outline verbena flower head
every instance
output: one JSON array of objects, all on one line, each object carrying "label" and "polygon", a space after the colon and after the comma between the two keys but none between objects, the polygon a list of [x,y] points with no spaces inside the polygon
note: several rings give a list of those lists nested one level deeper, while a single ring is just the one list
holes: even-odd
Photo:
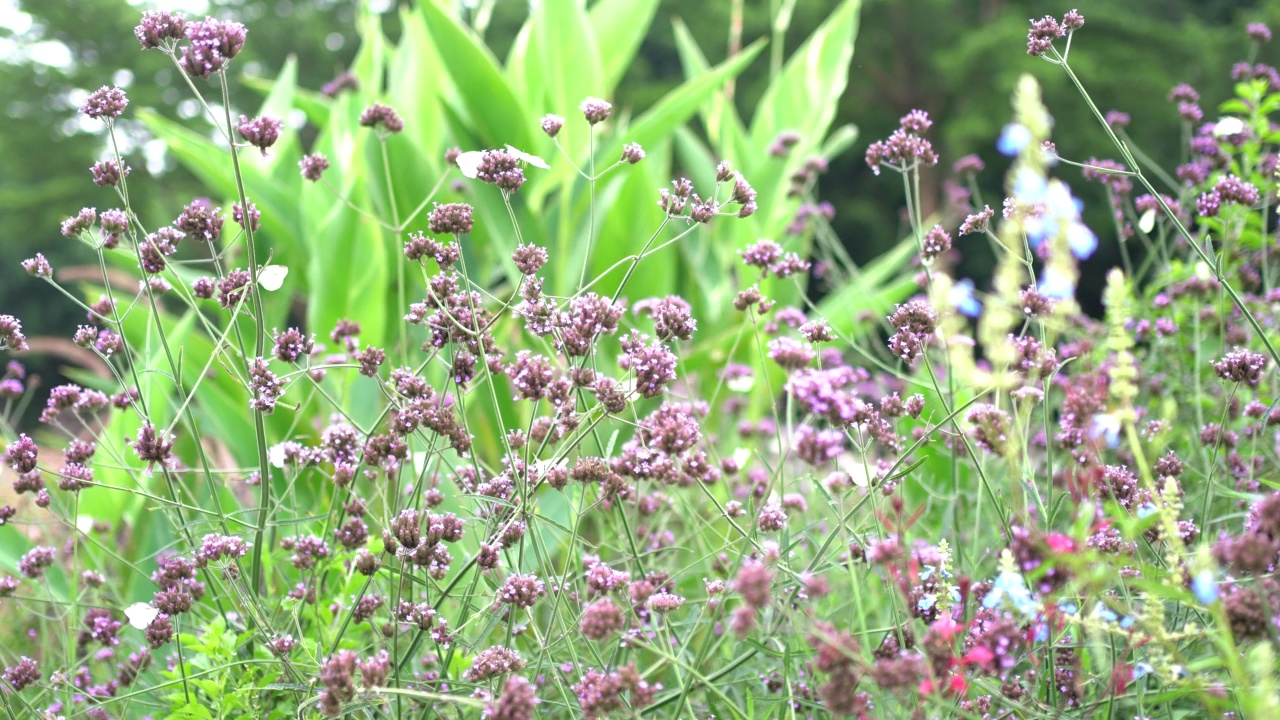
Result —
[{"label": "verbena flower head", "polygon": [[470,233],[473,227],[473,209],[471,205],[464,203],[451,203],[435,206],[429,215],[428,228],[432,234],[449,234],[460,235]]},{"label": "verbena flower head", "polygon": [[171,13],[167,11],[146,11],[143,15],[139,24],[134,29],[135,36],[144,50],[165,47],[173,47],[179,41],[185,38],[186,19],[182,13]]},{"label": "verbena flower head", "polygon": [[1270,42],[1272,38],[1271,32],[1268,26],[1263,23],[1249,23],[1246,28],[1246,34],[1250,41],[1257,44],[1265,44]]},{"label": "verbena flower head", "polygon": [[4,681],[13,688],[14,692],[20,692],[26,688],[39,682],[42,676],[36,661],[23,655],[17,664],[5,668],[2,676]]},{"label": "verbena flower head", "polygon": [[314,153],[304,157],[299,163],[302,176],[307,180],[312,182],[316,182],[320,180],[323,174],[330,166],[329,160],[322,153]]},{"label": "verbena flower head", "polygon": [[111,120],[120,116],[128,105],[128,99],[123,88],[103,86],[90,94],[79,110],[90,118]]},{"label": "verbena flower head", "polygon": [[52,278],[52,269],[50,264],[46,258],[41,253],[37,253],[35,257],[25,260],[21,263],[24,270],[31,276],[46,279]]},{"label": "verbena flower head", "polygon": [[[183,211],[173,224],[180,231],[194,240],[205,242],[212,242],[218,239],[222,231],[224,220],[221,209],[213,207],[206,199],[196,199],[184,207]],[[103,213],[104,228],[105,230],[106,213]]]},{"label": "verbena flower head", "polygon": [[1053,41],[1082,27],[1085,22],[1084,17],[1077,11],[1073,9],[1065,14],[1061,22],[1051,16],[1047,15],[1038,20],[1032,20],[1028,35],[1027,50],[1028,54],[1034,57],[1042,56],[1052,47]]},{"label": "verbena flower head", "polygon": [[187,23],[184,32],[189,44],[183,48],[180,65],[192,77],[207,78],[225,69],[227,65],[242,49],[246,40],[247,30],[243,24],[235,21],[222,21],[207,16],[203,21]]},{"label": "verbena flower head", "polygon": [[121,179],[131,173],[131,167],[119,164],[112,160],[107,160],[95,163],[90,169],[94,184],[103,187],[113,187],[118,185]]},{"label": "verbena flower head", "polygon": [[1218,377],[1229,382],[1244,383],[1253,386],[1257,386],[1262,376],[1263,369],[1267,366],[1267,356],[1245,349],[1236,348],[1212,364]]},{"label": "verbena flower head", "polygon": [[404,125],[403,121],[393,108],[380,103],[375,103],[363,111],[359,119],[359,125],[377,130],[384,130],[388,133],[395,134],[400,133],[403,129]]},{"label": "verbena flower head", "polygon": [[552,114],[548,114],[541,119],[540,124],[543,131],[550,137],[555,138],[563,127],[565,120],[563,117]]},{"label": "verbena flower head", "polygon": [[612,112],[612,105],[602,99],[589,97],[582,101],[578,109],[583,113],[584,117],[590,125],[595,125],[608,119]]},{"label": "verbena flower head", "polygon": [[479,653],[468,669],[464,673],[464,679],[473,682],[481,682],[520,670],[525,666],[525,662],[515,650],[502,646],[493,646]]},{"label": "verbena flower head", "polygon": [[932,123],[925,112],[920,110],[913,110],[900,120],[900,126],[885,140],[875,142],[870,145],[866,153],[866,161],[874,173],[878,175],[882,166],[901,172],[906,172],[920,166],[934,166],[939,159],[930,142],[922,137]]},{"label": "verbena flower head", "polygon": [[139,459],[147,463],[148,471],[157,464],[169,469],[176,467],[176,460],[172,453],[174,439],[172,435],[166,435],[148,422],[139,429],[135,440],[130,443]]},{"label": "verbena flower head", "polygon": [[279,138],[282,125],[281,120],[268,116],[262,116],[250,119],[241,114],[237,128],[237,132],[244,141],[259,149],[261,153],[265,158],[267,148],[271,147]]},{"label": "verbena flower head", "polygon": [[641,146],[637,143],[629,143],[623,147],[621,161],[633,165],[638,163],[645,157],[645,153]]},{"label": "verbena flower head", "polygon": [[536,707],[541,702],[536,698],[534,687],[529,681],[519,676],[512,676],[505,682],[502,691],[497,700],[486,707],[484,717],[488,720],[534,720]]},{"label": "verbena flower head", "polygon": [[336,97],[344,91],[357,91],[360,87],[360,83],[355,74],[348,70],[344,70],[331,80],[324,84],[321,89],[321,93],[330,98]]},{"label": "verbena flower head", "polygon": [[523,169],[515,156],[504,150],[487,150],[482,152],[475,166],[474,176],[484,182],[495,185],[509,193],[517,191],[524,183],[526,179]]}]

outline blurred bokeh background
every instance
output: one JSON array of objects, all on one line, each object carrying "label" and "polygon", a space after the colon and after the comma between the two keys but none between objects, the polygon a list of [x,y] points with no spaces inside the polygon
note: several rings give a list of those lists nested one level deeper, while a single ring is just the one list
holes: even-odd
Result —
[{"label": "blurred bokeh background", "polygon": [[[1027,19],[1078,7],[1088,21],[1073,43],[1072,62],[1103,111],[1115,108],[1131,114],[1130,135],[1145,152],[1171,169],[1183,155],[1181,122],[1165,95],[1174,84],[1187,81],[1200,91],[1207,116],[1231,93],[1230,67],[1252,54],[1244,30],[1246,22],[1265,22],[1280,30],[1280,0],[1083,0],[1056,5],[1037,0],[865,0],[848,91],[835,124],[852,123],[861,128],[858,142],[821,179],[821,195],[835,207],[835,226],[854,259],[862,262],[891,246],[905,233],[900,182],[873,176],[862,159],[867,143],[886,136],[909,109],[925,109],[936,122],[931,135],[943,161],[924,176],[925,212],[946,209],[951,162],[976,152],[988,162],[978,181],[987,202],[998,205],[1004,165],[993,144],[1008,115],[1008,97],[1017,75],[1029,71],[1037,74],[1056,120],[1055,139],[1061,156],[1077,160],[1112,155],[1101,130],[1064,75],[1025,53]],[[141,52],[131,32],[143,9],[177,9],[192,14],[232,15],[249,26],[250,41],[236,66],[241,76],[273,78],[289,56],[298,57],[301,86],[317,89],[344,69],[356,51],[357,0],[187,0],[146,3],[123,0],[0,0],[0,263],[0,311],[20,316],[29,336],[69,337],[84,315],[44,283],[24,275],[19,262],[41,251],[57,267],[85,261],[81,249],[59,235],[59,223],[85,206],[112,207],[113,194],[90,183],[89,166],[107,153],[101,124],[78,117],[76,109],[90,90],[111,82],[127,88],[133,107],[148,107],[175,118],[193,117],[199,111],[162,55]],[[766,35],[783,0],[664,0],[640,54],[612,101],[639,112],[681,81],[672,23],[685,23],[714,62],[729,52],[732,18],[740,7],[743,44]],[[126,116],[120,125],[134,172],[130,179],[135,207],[156,217],[172,217],[203,188]],[[1119,263],[1115,236],[1102,187],[1084,183],[1077,169],[1062,167],[1058,173],[1086,202],[1086,218],[1102,240],[1100,251],[1088,261],[1081,290],[1084,307],[1093,306],[1104,270]],[[496,56],[503,58],[528,10],[528,0],[467,0]],[[787,35],[787,53],[808,36],[836,3],[826,0],[798,0]],[[753,108],[767,80],[768,62],[763,56],[737,81],[733,95],[742,108]],[[968,245],[958,273],[983,285],[991,258],[977,243]],[[46,389],[59,382],[63,357],[33,354],[24,359]],[[370,0],[362,9],[382,14],[388,35],[397,36],[396,0]],[[261,96],[242,85],[233,111],[252,112]],[[1253,51],[1257,62],[1276,64],[1280,40]]]}]

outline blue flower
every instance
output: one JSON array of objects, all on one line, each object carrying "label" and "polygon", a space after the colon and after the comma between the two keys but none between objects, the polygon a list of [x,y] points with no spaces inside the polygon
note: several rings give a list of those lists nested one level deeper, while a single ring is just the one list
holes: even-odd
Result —
[{"label": "blue flower", "polygon": [[1098,240],[1095,234],[1085,225],[1079,221],[1070,223],[1067,232],[1067,240],[1072,253],[1077,259],[1084,260],[1091,256],[1096,250],[1098,246]]},{"label": "blue flower", "polygon": [[1198,573],[1193,579],[1191,585],[1192,592],[1198,601],[1205,605],[1211,605],[1219,599],[1219,595],[1218,586],[1211,572],[1206,570]]},{"label": "blue flower", "polygon": [[1121,423],[1116,416],[1109,413],[1096,413],[1092,419],[1089,435],[1092,439],[1105,438],[1107,446],[1114,449],[1119,446]]},{"label": "blue flower", "polygon": [[1079,611],[1079,607],[1075,602],[1063,601],[1058,604],[1059,610],[1066,614],[1073,615]]},{"label": "blue flower", "polygon": [[1020,574],[1006,571],[997,576],[991,590],[983,600],[983,606],[989,609],[997,606],[1006,601],[1024,616],[1033,616],[1037,611],[1037,606]]},{"label": "blue flower", "polygon": [[962,279],[953,285],[950,294],[950,300],[953,306],[962,314],[971,318],[976,318],[981,314],[983,305],[974,295],[974,283],[969,279]]},{"label": "blue flower", "polygon": [[1057,270],[1052,265],[1044,269],[1038,284],[1039,291],[1049,298],[1057,300],[1070,300],[1074,295],[1075,289],[1074,284],[1068,276]]},{"label": "blue flower", "polygon": [[1027,167],[1021,167],[1015,175],[1013,186],[1013,195],[1020,203],[1030,205],[1048,201],[1049,189],[1049,184],[1042,175]]},{"label": "blue flower", "polygon": [[1145,519],[1155,514],[1159,509],[1151,502],[1146,502],[1137,507],[1136,514],[1139,519]]},{"label": "blue flower", "polygon": [[917,604],[917,610],[921,612],[925,612],[933,608],[936,603],[936,595],[932,594],[923,594]]},{"label": "blue flower", "polygon": [[1119,617],[1116,613],[1106,606],[1100,601],[1098,601],[1094,608],[1094,612],[1093,614],[1108,622],[1115,622]]},{"label": "blue flower", "polygon": [[1151,664],[1144,662],[1139,662],[1134,665],[1132,673],[1132,679],[1137,680],[1153,672],[1154,668]]},{"label": "blue flower", "polygon": [[1018,154],[1031,142],[1032,138],[1030,130],[1021,124],[1012,123],[1004,126],[996,143],[998,151],[1007,156],[1014,156]]}]

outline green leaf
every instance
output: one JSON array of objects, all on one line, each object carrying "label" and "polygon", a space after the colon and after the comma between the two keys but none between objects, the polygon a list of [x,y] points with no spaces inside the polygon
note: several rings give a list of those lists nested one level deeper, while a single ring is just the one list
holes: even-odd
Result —
[{"label": "green leaf", "polygon": [[893,249],[862,268],[861,272],[847,284],[829,295],[817,304],[821,313],[835,331],[846,337],[856,335],[869,329],[867,325],[859,323],[857,319],[862,312],[885,313],[893,304],[908,296],[917,288],[914,279],[905,275],[906,266],[917,250],[914,238],[905,238]]},{"label": "green leaf", "polygon": [[[724,93],[715,93],[703,107],[701,113],[708,135],[719,148],[721,156],[733,160],[745,169],[752,166],[753,154],[748,149],[745,128],[734,105]],[[685,24],[678,17],[672,19],[677,50],[686,77],[693,78],[709,69],[709,64],[697,42]]]},{"label": "green leaf", "polygon": [[441,101],[443,75],[439,69],[445,66],[420,13],[415,13],[406,8],[401,11],[402,34],[399,44],[390,61],[388,72],[389,95],[395,108],[413,121],[406,123],[405,135],[411,138],[420,151],[421,156],[412,158],[413,163],[426,166],[437,172],[443,160],[438,151],[441,147],[444,122]]},{"label": "green leaf", "polygon": [[858,26],[859,0],[845,0],[796,52],[769,86],[758,104],[751,128],[752,147],[764,148],[780,130],[793,130],[798,132],[809,147],[816,147],[826,133],[835,115],[839,100],[845,90]]},{"label": "green leaf", "polygon": [[758,40],[746,48],[738,55],[725,61],[697,77],[688,80],[670,92],[644,114],[640,115],[632,125],[621,132],[598,154],[601,162],[610,163],[619,158],[624,143],[637,142],[643,147],[654,145],[667,137],[692,117],[709,97],[723,86],[726,80],[737,75],[751,63],[764,47],[764,41]]},{"label": "green leaf", "polygon": [[527,50],[522,55],[524,76],[513,80],[522,80],[527,90],[527,105],[539,116],[547,112],[574,117],[574,124],[582,131],[561,133],[560,141],[569,157],[580,157],[588,147],[589,133],[573,111],[586,97],[604,97],[610,93],[601,72],[601,55],[581,0],[544,0],[529,19],[530,30]]},{"label": "green leaf", "polygon": [[601,0],[591,8],[589,16],[597,46],[608,50],[601,54],[601,67],[604,86],[610,90],[616,87],[631,65],[651,24],[660,0]]},{"label": "green leaf", "polygon": [[440,56],[449,60],[438,69],[447,71],[468,114],[468,118],[482,142],[489,147],[500,147],[506,143],[525,148],[531,145],[532,129],[528,114],[504,78],[494,57],[472,30],[431,2],[420,2],[418,6]]}]

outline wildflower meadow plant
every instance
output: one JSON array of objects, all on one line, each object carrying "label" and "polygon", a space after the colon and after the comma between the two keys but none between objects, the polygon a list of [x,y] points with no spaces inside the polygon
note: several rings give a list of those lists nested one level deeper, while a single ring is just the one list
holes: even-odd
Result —
[{"label": "wildflower meadow plant", "polygon": [[[857,3],[844,2],[790,60],[770,58],[774,79],[750,125],[716,89],[758,55],[758,43],[712,68],[682,39],[690,80],[640,116],[608,100],[645,30],[611,4],[540,3],[503,71],[465,25],[430,2],[403,16],[405,41],[391,49],[374,23],[354,69],[312,94],[281,75],[258,114],[234,113],[231,73],[252,32],[237,21],[148,11],[134,32],[143,50],[166,54],[204,110],[211,137],[130,106],[125,90],[102,87],[82,107],[103,129],[107,149],[84,184],[114,207],[72,209],[59,234],[83,246],[101,281],[71,283],[40,254],[11,271],[25,282],[47,282],[86,312],[73,338],[102,372],[49,390],[36,429],[14,426],[33,393],[19,354],[32,346],[19,316],[0,314],[4,458],[18,500],[0,507],[0,612],[11,621],[0,649],[0,701],[10,717],[756,717],[1272,717],[1280,708],[1275,659],[1280,636],[1277,364],[1276,147],[1268,114],[1280,105],[1276,71],[1250,64],[1210,123],[1190,86],[1174,88],[1168,112],[1187,124],[1190,160],[1170,174],[1135,152],[1124,112],[1099,113],[1068,59],[1086,19],[1075,11],[1031,22],[1026,49],[1072,79],[1119,158],[1076,160],[1051,142],[1052,117],[1030,75],[1017,81],[1011,118],[991,147],[1010,162],[1003,199],[987,204],[972,181],[982,158],[941,158],[929,135],[938,119],[916,109],[865,153],[877,176],[901,179],[911,234],[889,256],[857,268],[832,233],[818,181],[857,132],[830,126],[852,55]],[[155,219],[132,196],[115,124],[133,112],[218,193]],[[1102,318],[1085,316],[1076,295],[1081,263],[1105,243],[1119,243],[1124,265],[1108,273]],[[925,217],[920,175],[950,164],[966,188],[963,217]],[[1113,227],[1089,228],[1072,183],[1103,184]],[[959,255],[984,242],[998,257],[991,278],[956,278]],[[681,128],[683,156],[669,139],[696,113],[719,130],[715,146]],[[831,95],[802,98],[796,80],[810,73]],[[296,105],[317,131],[306,150],[291,111]],[[1253,24],[1247,42],[1268,43],[1269,29]],[[690,170],[667,178],[675,156]]]}]

